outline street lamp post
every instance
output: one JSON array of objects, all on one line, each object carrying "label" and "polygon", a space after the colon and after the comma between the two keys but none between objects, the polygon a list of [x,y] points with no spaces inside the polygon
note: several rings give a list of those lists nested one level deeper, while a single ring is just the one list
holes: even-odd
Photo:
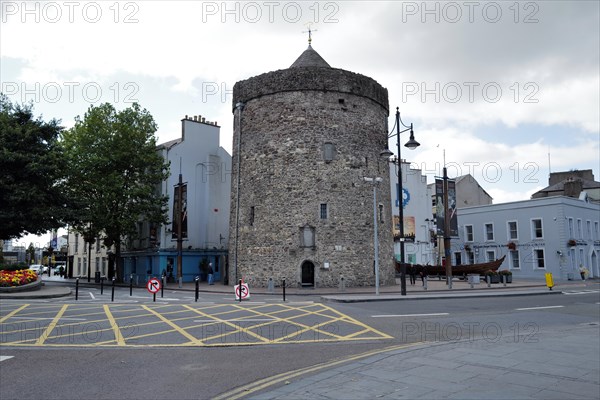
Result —
[{"label": "street lamp post", "polygon": [[[410,140],[404,145],[408,148],[412,150],[420,145],[414,138],[413,126],[412,123],[408,126],[404,124],[400,118],[399,108],[397,106],[396,115],[396,120],[395,124],[396,128],[396,132],[388,135],[388,139],[395,135],[397,140],[398,162],[398,192],[399,214],[400,254],[401,276],[401,295],[406,296],[406,266],[404,262],[404,227],[403,220],[404,216],[403,209],[404,205],[403,198],[403,187],[402,166],[402,162],[400,140],[400,134],[410,130]],[[390,157],[393,153],[388,149],[381,152],[381,157]],[[407,129],[400,130],[400,125]]]},{"label": "street lamp post", "polygon": [[235,108],[238,112],[238,134],[237,153],[236,162],[237,166],[236,203],[236,212],[235,235],[234,258],[235,281],[234,282],[238,283],[238,247],[239,238],[240,200],[240,189],[241,177],[240,175],[241,169],[240,165],[241,161],[241,150],[242,128],[242,112],[245,107],[245,103],[239,101],[235,106]]},{"label": "street lamp post", "polygon": [[375,269],[375,279],[376,295],[379,295],[379,248],[378,233],[377,210],[377,197],[376,192],[378,184],[384,180],[380,177],[373,177],[375,178],[364,177],[365,182],[371,182],[373,186],[373,210],[374,232],[374,247]]}]

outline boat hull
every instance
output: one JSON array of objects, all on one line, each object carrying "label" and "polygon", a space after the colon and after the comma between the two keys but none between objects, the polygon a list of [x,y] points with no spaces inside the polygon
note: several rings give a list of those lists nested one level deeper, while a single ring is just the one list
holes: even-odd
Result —
[{"label": "boat hull", "polygon": [[[499,259],[485,263],[462,265],[452,266],[452,276],[458,276],[472,274],[484,275],[488,271],[497,271],[503,262],[506,256],[504,256]],[[409,264],[405,263],[407,274],[419,274],[423,273],[425,275],[446,275],[446,270],[445,266],[433,265]],[[401,273],[401,263],[396,261],[395,266],[396,272]]]}]

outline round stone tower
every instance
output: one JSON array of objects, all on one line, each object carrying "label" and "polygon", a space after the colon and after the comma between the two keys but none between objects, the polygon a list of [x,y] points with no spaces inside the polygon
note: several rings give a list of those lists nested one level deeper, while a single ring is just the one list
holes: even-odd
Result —
[{"label": "round stone tower", "polygon": [[380,152],[387,148],[388,117],[389,111],[387,90],[370,77],[331,67],[310,45],[288,69],[270,72],[236,83],[233,92],[234,131],[233,148],[229,264],[229,283],[242,278],[252,286],[266,287],[271,277],[276,287],[286,278],[286,286],[338,287],[342,278],[346,287],[375,285],[374,262],[374,217],[373,184],[365,181],[364,177],[383,178],[377,187],[377,206],[380,284],[394,284],[392,219],[388,162],[380,157]]}]

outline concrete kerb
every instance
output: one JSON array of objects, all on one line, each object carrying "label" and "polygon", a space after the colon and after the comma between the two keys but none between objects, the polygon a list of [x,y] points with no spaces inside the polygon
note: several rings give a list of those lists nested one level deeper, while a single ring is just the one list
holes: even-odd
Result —
[{"label": "concrete kerb", "polygon": [[[561,293],[565,287],[574,287],[587,286],[583,283],[567,283],[558,285],[551,291],[547,289],[545,285],[537,281],[524,281],[510,286],[489,288],[485,287],[470,289],[465,288],[449,290],[440,284],[438,288],[432,288],[426,291],[422,290],[417,286],[410,287],[407,296],[400,296],[399,287],[393,286],[382,288],[383,292],[378,296],[371,292],[371,288],[349,288],[343,294],[331,288],[321,288],[303,289],[287,288],[288,295],[301,296],[320,296],[323,302],[365,302],[422,299],[457,298],[504,296],[520,296],[536,294],[552,294]],[[18,296],[10,297],[0,294],[0,298],[34,298],[61,297],[70,295],[73,290],[68,288],[75,286],[76,279],[46,279],[42,290],[34,292],[25,292]],[[202,288],[198,291],[203,293],[228,294],[233,293],[233,287],[218,284],[213,286]],[[175,291],[185,291],[194,292],[194,283],[184,283],[182,289],[175,284],[166,286],[164,290]],[[279,288],[270,293],[267,288],[252,288],[252,294],[272,296],[281,296]],[[86,277],[79,281],[79,288],[97,288],[101,285],[92,281],[88,283]],[[115,283],[117,287],[130,287],[127,283]],[[110,289],[112,282],[104,282],[105,290]],[[136,290],[145,290],[145,286],[135,286]]]},{"label": "concrete kerb", "polygon": [[4,293],[0,293],[0,300],[5,299],[41,299],[56,298],[65,297],[71,295],[72,291],[70,287],[53,285],[53,286],[42,285],[38,290],[32,291],[27,291]]},{"label": "concrete kerb", "polygon": [[326,302],[353,303],[364,302],[379,302],[384,301],[436,299],[451,298],[495,297],[525,296],[555,294],[562,294],[561,290],[548,290],[544,291],[540,290],[535,291],[531,290],[525,291],[500,292],[498,291],[488,292],[473,292],[467,293],[458,291],[451,293],[431,292],[427,295],[408,295],[404,296],[398,295],[362,296],[351,295],[339,296],[321,296],[321,301]]}]

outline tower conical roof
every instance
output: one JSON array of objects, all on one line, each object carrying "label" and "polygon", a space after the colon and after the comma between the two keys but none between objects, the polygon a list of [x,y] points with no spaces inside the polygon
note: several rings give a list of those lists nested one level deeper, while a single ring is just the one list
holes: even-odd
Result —
[{"label": "tower conical roof", "polygon": [[312,48],[310,44],[309,44],[308,48],[302,53],[290,67],[290,68],[305,67],[324,67],[331,68],[331,66]]}]

